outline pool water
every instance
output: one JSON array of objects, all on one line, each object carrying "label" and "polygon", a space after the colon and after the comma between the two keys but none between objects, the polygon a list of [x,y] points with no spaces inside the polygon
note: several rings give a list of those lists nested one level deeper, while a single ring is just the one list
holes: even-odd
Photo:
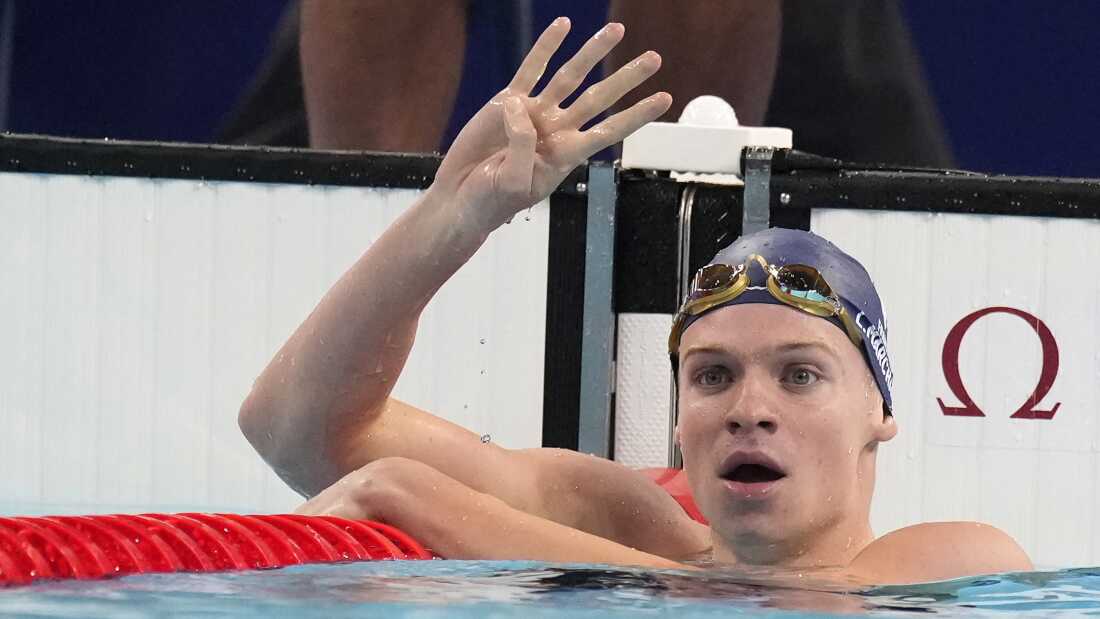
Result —
[{"label": "pool water", "polygon": [[790,617],[859,614],[900,618],[929,613],[944,617],[1100,616],[1100,568],[1000,575],[913,586],[884,587],[853,593],[831,590],[789,573],[781,580],[754,574],[716,571],[696,572],[621,569],[595,565],[563,565],[528,562],[447,561],[382,561],[352,564],[307,566],[257,572],[146,575],[99,581],[45,583],[0,591],[0,617],[325,617],[547,617],[574,619],[647,616],[704,617],[739,615],[754,617]]}]

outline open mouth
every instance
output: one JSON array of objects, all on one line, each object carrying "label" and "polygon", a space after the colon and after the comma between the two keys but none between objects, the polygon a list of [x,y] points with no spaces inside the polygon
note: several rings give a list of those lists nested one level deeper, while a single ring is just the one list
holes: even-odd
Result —
[{"label": "open mouth", "polygon": [[747,484],[764,483],[776,481],[784,477],[786,474],[762,464],[742,464],[737,466],[729,473],[723,476],[726,480]]}]

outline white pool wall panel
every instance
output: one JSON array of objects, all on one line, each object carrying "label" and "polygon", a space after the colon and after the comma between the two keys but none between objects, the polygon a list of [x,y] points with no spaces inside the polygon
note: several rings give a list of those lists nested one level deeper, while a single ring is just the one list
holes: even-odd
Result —
[{"label": "white pool wall panel", "polygon": [[[300,502],[247,444],[236,425],[238,408],[265,365],[328,288],[419,194],[409,190],[3,173],[0,177],[0,336],[6,353],[0,357],[0,495],[7,504],[107,505],[127,507],[284,511]],[[424,311],[418,340],[394,395],[512,447],[535,447],[541,443],[548,211],[542,204],[497,232]]]},{"label": "white pool wall panel", "polygon": [[[0,496],[7,503],[101,506],[284,511],[300,501],[255,454],[236,428],[236,411],[261,369],[329,287],[415,198],[416,191],[0,173],[0,410]],[[1100,277],[1100,222],[1089,220],[817,209],[811,227],[860,259],[875,278],[889,318],[899,436],[881,448],[873,524],[880,533],[919,521],[976,520],[1000,526],[1020,541],[1039,566],[1085,565],[1100,562],[1098,477],[1100,473]],[[422,316],[419,339],[394,394],[511,447],[536,447],[541,441],[548,214],[544,204],[501,230],[441,291]],[[619,315],[615,456],[630,466],[663,466],[668,457],[668,367],[664,351],[669,315]],[[1025,321],[997,312],[977,321],[964,337],[959,354],[960,378],[986,417],[944,417],[935,399],[959,405],[944,376],[941,359],[945,336],[960,319],[977,309],[1008,306],[1036,315],[1050,328],[1060,350],[1057,377],[1040,409],[1062,403],[1053,420],[1008,418],[1033,389],[1043,364],[1040,341]]]},{"label": "white pool wall panel", "polygon": [[[812,228],[863,262],[875,280],[889,321],[889,341],[895,369],[895,399],[899,436],[881,447],[872,522],[879,533],[922,521],[973,520],[997,525],[1016,538],[1039,566],[1094,565],[1100,561],[1100,538],[1097,534],[1100,427],[1100,328],[1100,222],[1094,220],[820,209],[813,211]],[[1012,307],[1033,315],[1048,326],[1058,347],[1059,367],[1051,390],[1036,408],[1046,410],[1061,402],[1053,419],[1010,419],[1036,386],[1044,361],[1039,338],[1027,322],[1014,315],[994,312],[980,319],[964,334],[959,351],[960,379],[985,417],[944,416],[936,398],[953,407],[960,404],[945,380],[942,358],[945,340],[954,325],[973,311],[991,307]]]},{"label": "white pool wall panel", "polygon": [[616,373],[615,428],[614,457],[616,461],[635,468],[668,466],[669,451],[671,378],[667,349],[668,335],[672,317],[664,314],[634,314],[624,313],[618,315]]}]

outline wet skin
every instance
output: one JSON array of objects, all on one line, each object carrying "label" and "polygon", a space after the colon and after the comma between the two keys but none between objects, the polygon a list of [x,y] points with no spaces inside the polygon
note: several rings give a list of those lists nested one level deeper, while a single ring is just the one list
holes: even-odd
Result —
[{"label": "wet skin", "polygon": [[[748,304],[716,309],[692,324],[683,334],[678,379],[680,410],[678,435],[694,497],[711,522],[716,560],[758,564],[813,565],[846,565],[874,539],[869,524],[869,504],[873,490],[876,446],[897,434],[893,417],[882,415],[882,400],[861,353],[839,328],[821,319],[781,305]],[[752,470],[737,467],[757,463]]]},{"label": "wet skin", "polygon": [[299,512],[384,521],[402,528],[446,558],[517,559],[676,567],[713,549],[717,562],[739,564],[840,566],[861,582],[916,582],[1031,567],[1025,555],[1008,535],[976,523],[916,524],[873,541],[868,522],[876,445],[894,435],[893,419],[882,417],[879,399],[858,351],[832,324],[785,307],[748,305],[713,311],[688,328],[682,342],[680,436],[693,489],[714,530],[691,520],[669,495],[641,474],[610,461],[565,450],[509,448],[481,441],[479,434],[391,397],[416,335],[417,320],[426,303],[503,222],[546,197],[577,164],[664,113],[672,102],[666,93],[655,93],[584,131],[582,127],[656,72],[661,62],[657,53],[644,53],[562,108],[562,101],[625,35],[622,25],[610,24],[590,39],[537,94],[533,91],[570,24],[559,18],[540,37],[512,81],[468,122],[447,153],[430,188],[351,266],[265,368],[240,410],[239,421],[246,436],[285,481],[310,499]]}]

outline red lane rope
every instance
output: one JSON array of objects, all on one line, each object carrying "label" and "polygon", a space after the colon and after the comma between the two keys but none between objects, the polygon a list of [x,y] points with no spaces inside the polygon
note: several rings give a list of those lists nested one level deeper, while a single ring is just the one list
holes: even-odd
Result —
[{"label": "red lane rope", "polygon": [[44,530],[49,531],[58,545],[68,547],[72,552],[70,562],[78,577],[82,574],[92,577],[99,577],[114,571],[114,567],[118,562],[109,558],[100,550],[98,545],[91,542],[87,536],[83,535],[68,526],[58,523],[47,517],[34,519],[24,518],[16,518],[20,521],[24,521],[33,526],[40,526]]},{"label": "red lane rope", "polygon": [[108,549],[105,554],[116,562],[111,572],[123,572],[128,573],[153,571],[153,566],[132,540],[115,528],[106,523],[86,517],[57,517],[53,519],[73,527],[79,532],[91,539],[95,546]]},{"label": "red lane rope", "polygon": [[122,516],[115,516],[99,517],[89,516],[88,518],[115,530],[134,542],[135,547],[140,547],[141,556],[150,567],[146,569],[139,569],[133,573],[160,572],[170,572],[181,571],[185,569],[184,563],[170,546],[158,537],[150,535],[146,529]]},{"label": "red lane rope", "polygon": [[212,528],[220,529],[230,546],[237,548],[246,564],[244,569],[260,569],[269,568],[279,564],[277,556],[261,535],[254,535],[238,521],[227,518],[221,518],[204,514],[194,513],[180,514],[198,521]]},{"label": "red lane rope", "polygon": [[368,526],[390,539],[396,545],[400,548],[402,553],[409,559],[431,559],[436,556],[426,549],[418,542],[413,538],[397,528],[379,522],[371,521],[364,521],[364,524]]},{"label": "red lane rope", "polygon": [[[318,518],[329,522],[336,526],[342,527],[358,541],[374,556],[390,556],[396,559],[406,559],[411,557],[391,540],[366,524],[365,523],[327,516],[319,516]],[[428,556],[419,558],[432,558]]]},{"label": "red lane rope", "polygon": [[134,516],[118,515],[119,519],[128,520],[136,526],[144,527],[147,534],[164,542],[176,555],[182,562],[185,570],[205,572],[218,570],[212,557],[206,554],[195,540],[169,523],[162,522],[153,517],[144,515]]},{"label": "red lane rope", "polygon": [[45,572],[59,578],[78,578],[87,573],[77,561],[75,552],[50,532],[24,519],[0,518],[0,526],[5,526],[16,535],[20,542],[21,549],[34,548],[37,552],[33,554],[27,553],[32,557],[36,554],[46,560],[46,566],[39,565],[36,571],[40,573]]},{"label": "red lane rope", "polygon": [[298,523],[310,530],[317,536],[322,538],[331,546],[339,561],[367,560],[371,558],[364,547],[345,531],[326,521],[300,515],[288,515],[284,518]]},{"label": "red lane rope", "polygon": [[433,559],[421,545],[398,529],[369,521],[354,521],[328,516],[277,515],[257,516],[188,513],[176,514],[111,515],[0,518],[0,587],[26,584],[45,579],[92,579],[120,575],[177,571],[202,572],[283,567],[296,564],[389,559]]},{"label": "red lane rope", "polygon": [[[26,584],[45,579],[92,579],[118,575],[182,571],[193,572],[273,568],[301,564],[390,559],[431,559],[437,557],[409,535],[389,525],[371,521],[355,521],[328,516],[203,514],[176,514],[110,515],[0,518],[0,587]],[[672,495],[694,519],[706,522],[694,502],[684,474],[676,469],[647,469],[642,472]]]},{"label": "red lane rope", "polygon": [[275,560],[269,567],[295,565],[305,563],[309,555],[278,529],[254,516],[244,516],[232,514],[227,514],[223,516],[226,520],[236,522],[243,526],[254,539],[265,542],[275,553]]},{"label": "red lane rope", "polygon": [[23,584],[28,583],[38,575],[39,566],[45,564],[44,558],[32,556],[32,552],[37,554],[36,550],[32,548],[30,553],[23,549],[20,540],[14,535],[0,526],[0,581],[16,584]]},{"label": "red lane rope", "polygon": [[326,539],[319,535],[313,530],[299,522],[289,519],[284,515],[259,515],[255,517],[268,523],[275,527],[292,540],[305,552],[309,562],[335,562],[344,560]]}]

